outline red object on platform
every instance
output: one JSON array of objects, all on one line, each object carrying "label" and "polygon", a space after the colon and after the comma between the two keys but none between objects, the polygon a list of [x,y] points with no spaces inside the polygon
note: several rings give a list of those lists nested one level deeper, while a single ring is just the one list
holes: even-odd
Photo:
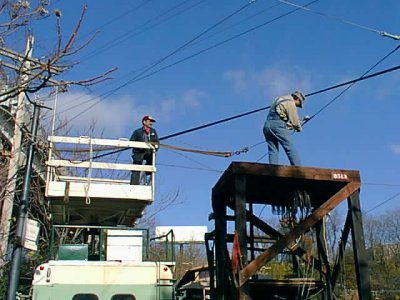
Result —
[{"label": "red object on platform", "polygon": [[236,230],[235,232],[233,242],[232,254],[232,258],[231,260],[232,264],[232,268],[235,273],[237,273],[239,270],[239,264],[241,255],[239,239],[238,238],[238,234]]}]

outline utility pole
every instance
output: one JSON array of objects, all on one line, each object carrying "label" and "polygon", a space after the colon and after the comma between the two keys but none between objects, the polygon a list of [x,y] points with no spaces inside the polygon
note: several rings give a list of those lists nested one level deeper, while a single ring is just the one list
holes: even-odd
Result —
[{"label": "utility pole", "polygon": [[20,201],[20,205],[17,224],[17,227],[14,240],[15,240],[14,246],[12,254],[12,259],[7,290],[7,300],[15,300],[20,278],[20,271],[22,260],[22,254],[25,237],[26,226],[28,218],[28,210],[30,194],[30,188],[33,165],[34,152],[36,147],[36,138],[39,120],[40,108],[39,104],[35,101],[32,125],[31,130],[31,138],[29,143],[29,147],[27,155],[23,186],[22,195]]},{"label": "utility pole", "polygon": [[[24,92],[18,93],[17,108],[15,118],[14,131],[12,140],[11,155],[9,163],[7,179],[7,186],[3,203],[0,224],[0,263],[4,265],[5,257],[7,252],[10,226],[14,201],[16,185],[17,183],[17,175],[19,171],[22,157],[21,152],[22,130],[25,113],[25,96]],[[27,40],[25,55],[25,60],[23,63],[22,71],[30,69],[30,58],[32,54],[32,50],[34,38],[30,35]],[[20,80],[20,85],[25,85],[28,80],[28,76],[23,74]]]}]

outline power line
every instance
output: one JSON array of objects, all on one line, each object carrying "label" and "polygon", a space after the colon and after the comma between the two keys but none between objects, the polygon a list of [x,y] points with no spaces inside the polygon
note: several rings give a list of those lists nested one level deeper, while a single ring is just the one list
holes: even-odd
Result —
[{"label": "power line", "polygon": [[281,5],[283,5],[281,3],[277,3],[277,4],[272,5],[254,14],[242,19],[237,22],[214,33],[206,36],[202,39],[199,40],[191,45],[192,46],[202,42],[214,36],[224,32],[243,23],[247,22],[247,21],[272,9]]},{"label": "power line", "polygon": [[214,172],[218,173],[222,173],[225,171],[213,169],[207,168],[192,167],[179,165],[166,164],[160,163],[156,163],[160,166],[170,167],[177,168],[187,169],[203,171]]},{"label": "power line", "polygon": [[104,28],[117,21],[119,21],[124,17],[136,11],[149,3],[154,0],[144,0],[143,2],[132,8],[125,11],[121,14],[104,23],[96,29],[91,32],[94,33],[94,32]]},{"label": "power line", "polygon": [[400,192],[399,192],[385,200],[381,202],[377,205],[371,209],[366,212],[365,214],[367,214],[383,205],[390,201],[395,199],[396,198],[400,196]]},{"label": "power line", "polygon": [[398,35],[391,34],[386,32],[375,29],[362,25],[334,16],[333,16],[313,10],[309,8],[302,6],[296,4],[285,0],[278,0],[279,2],[292,6],[296,7],[300,9],[305,10],[312,13],[320,15],[324,17],[328,18],[356,27],[372,32],[377,33],[382,36],[384,37],[388,37],[396,40],[400,40],[400,36]]},{"label": "power line", "polygon": [[[385,59],[393,53],[398,50],[400,46],[396,47],[396,48],[383,58],[360,77],[357,79],[326,88],[306,95],[307,97],[314,95],[330,90],[343,86],[351,84],[352,85],[345,90],[317,112],[312,118],[314,117],[331,104],[340,96],[353,85],[357,82],[390,72],[396,70],[400,68],[400,66],[398,66],[379,72],[366,76],[365,76],[368,72],[374,68]],[[271,106],[261,108],[237,115],[203,125],[199,126],[176,133],[160,138],[160,140],[169,138],[205,128],[222,123],[238,118],[252,114],[267,109]],[[188,45],[211,29],[208,29],[199,35],[170,54],[161,59],[156,62],[151,66],[142,72],[142,74],[149,70],[153,67],[172,55],[181,50]],[[139,77],[137,77],[141,74],[137,75],[135,81],[134,78],[118,88],[119,89],[128,84],[133,80],[133,82],[140,80],[153,74],[160,71],[160,69],[152,73]],[[236,13],[236,12],[231,15],[225,18],[221,21],[216,24],[219,24],[229,17]],[[249,32],[249,30],[246,31],[234,37],[240,36],[244,34]],[[95,105],[101,100],[100,100],[85,110],[86,111]],[[261,25],[251,28],[250,31],[260,27]],[[84,112],[83,111],[72,119],[72,120]],[[309,3],[306,5],[310,5],[318,0]],[[293,10],[287,14],[295,12]],[[109,93],[115,92],[115,89]],[[238,10],[239,11],[245,7]],[[279,18],[285,15],[278,17]],[[266,23],[261,24],[265,25]],[[179,62],[173,63],[175,64]],[[181,62],[182,60],[178,61]]]},{"label": "power line", "polygon": [[[164,140],[173,137],[209,127],[215,125],[219,124],[239,118],[259,112],[270,108],[270,106],[266,106],[257,109],[240,114],[216,121],[199,126],[195,127],[165,136],[160,138],[160,140]],[[331,90],[351,84],[378,76],[400,69],[400,65],[381,71],[368,75],[359,77],[359,78],[342,83],[307,94],[304,96],[308,97],[322,93]]]},{"label": "power line", "polygon": [[[357,81],[354,81],[330,101],[310,117],[302,124],[303,126],[310,121],[325,109],[334,102],[352,87],[354,86]],[[377,66],[390,56],[400,48],[400,44],[382,58],[365,72],[363,74],[360,78],[361,79],[362,78]],[[264,158],[267,154],[265,154],[256,161],[258,162]],[[306,95],[310,97],[311,94]]]},{"label": "power line", "polygon": [[[143,76],[137,76],[131,79],[122,86],[118,88],[119,89],[128,85],[144,79],[154,75],[169,68],[178,64],[186,61],[208,51],[218,47],[222,45],[238,38],[260,28],[271,23],[289,15],[299,10],[300,9],[295,9],[287,13],[281,15],[268,21],[253,27],[222,41],[204,49],[168,65],[158,69],[152,72],[147,74],[143,74]],[[308,6],[320,0],[315,0],[305,5]]]},{"label": "power line", "polygon": [[[144,73],[151,69],[152,67],[148,68],[140,74],[129,80],[125,83],[107,92],[103,93],[100,97],[101,99],[97,101],[87,108],[83,110],[72,119],[72,120],[76,118],[81,115],[119,90],[131,84],[149,77],[164,70],[197,56],[205,52],[220,46],[228,42],[238,38],[260,28],[280,19],[294,13],[300,9],[298,8],[290,11],[277,17],[260,24],[220,42],[202,50],[194,54],[177,61],[154,71],[145,75]],[[308,6],[320,0],[313,0],[304,6]],[[199,38],[204,34],[201,34],[196,37]],[[254,0],[251,1],[248,5],[254,2]],[[195,39],[192,39],[192,44]],[[159,62],[161,63],[164,59]]]},{"label": "power line", "polygon": [[[354,81],[330,101],[321,108],[315,113],[306,121],[303,123],[305,124],[312,120],[315,117],[329,106],[334,102],[348,90],[358,82],[359,81]],[[399,45],[395,47],[395,48],[382,58],[365,72],[363,74],[359,79],[361,79],[367,77],[366,75],[381,63],[398,50],[400,49],[400,45]]]},{"label": "power line", "polygon": [[[386,59],[399,49],[400,45],[399,45],[382,58],[359,77],[358,80],[353,80],[348,86],[329,102],[320,109],[304,123],[304,124],[310,121],[330,105],[334,102],[347,91],[359,81],[366,77],[367,74]],[[166,139],[187,133],[205,128],[229,121],[234,119],[258,112],[265,109],[269,108],[270,106],[258,109],[238,115],[230,117],[203,125],[186,130],[173,134],[160,138],[160,140]],[[318,91],[307,95],[306,96],[314,95],[318,93]],[[264,155],[256,161],[258,162],[266,156]],[[329,89],[324,89],[324,91],[329,90]],[[340,84],[336,87],[341,86]]]},{"label": "power line", "polygon": [[[145,73],[161,63],[173,55],[177,53],[201,37],[230,18],[237,14],[246,8],[250,5],[256,1],[254,0],[250,0],[249,2],[238,9],[232,13],[225,17],[196,36],[173,51],[167,55],[159,59],[146,68],[133,78],[129,80],[125,83],[114,89],[103,94],[101,99],[97,101],[93,104],[84,110],[83,110],[78,114],[69,120],[71,121],[75,119],[79,116],[99,103],[108,97],[124,87],[132,83],[145,74]],[[317,1],[319,0],[314,0]]]},{"label": "power line", "polygon": [[[281,3],[277,3],[264,9],[263,10],[241,20],[213,34],[208,35],[203,38],[196,41],[190,44],[187,48],[200,43],[210,38],[227,30],[245,22],[252,18],[261,14],[269,10],[278,6],[282,5]],[[207,0],[202,0],[189,7],[183,11],[178,12],[171,16],[166,19],[161,20],[160,22],[156,23],[140,32],[134,35],[142,33],[166,21],[172,17],[182,13],[200,4]],[[82,105],[78,103],[63,110],[58,113],[63,113]],[[74,99],[68,103],[68,105],[82,98],[84,96],[81,96]],[[123,80],[121,79],[128,75],[122,75],[120,79],[115,80],[114,83]],[[91,94],[97,98],[94,92],[87,87],[84,87],[89,90]],[[132,71],[127,74],[133,74],[140,71]],[[96,55],[96,51],[91,52],[94,53],[92,57]],[[143,69],[147,68],[150,64],[143,67]],[[106,49],[106,50],[111,49],[114,45]],[[157,73],[161,70],[157,70],[156,74]],[[132,37],[134,36],[129,36]],[[101,101],[103,100],[98,100]]]},{"label": "power line", "polygon": [[[240,114],[229,117],[202,125],[185,130],[165,136],[159,138],[160,141],[195,131],[213,126],[219,124],[224,123],[236,119],[249,115],[268,109],[271,106],[266,106],[257,109]],[[362,76],[357,79],[352,80],[339,84],[310,93],[304,96],[308,97],[334,89],[351,84],[378,76],[400,69],[400,65],[394,67],[368,75]],[[94,157],[92,158],[94,159],[113,154],[129,149],[130,148],[124,148],[120,149]],[[257,145],[261,143],[255,144]],[[262,159],[260,158],[258,161]]]},{"label": "power line", "polygon": [[264,107],[250,111],[237,115],[236,115],[229,117],[216,121],[202,125],[185,130],[172,134],[165,136],[160,138],[160,140],[164,140],[191,132],[195,131],[209,127],[219,124],[223,123],[239,118],[252,114],[253,114],[266,109],[270,107],[271,106],[266,106],[268,107]]},{"label": "power line", "polygon": [[137,75],[118,88],[119,89],[124,87],[138,80],[142,77],[144,77],[144,74],[152,69],[156,66],[163,62],[170,57],[179,52],[198,39],[227,20],[234,16],[245,9],[253,3],[255,2],[255,0],[251,0],[246,4],[241,7],[232,13],[222,19],[199,34],[173,51],[167,55],[159,59],[142,71]]},{"label": "power line", "polygon": [[[165,22],[178,15],[188,11],[194,7],[200,4],[206,0],[202,0],[192,5],[165,18],[161,18],[165,16],[169,13],[177,9],[189,1],[190,0],[184,0],[176,5],[162,12],[154,17],[149,19],[133,29],[107,42],[101,46],[84,57],[82,59],[88,59],[93,57],[101,53],[109,50],[127,40],[147,31]],[[152,24],[151,23],[158,20],[162,19],[160,21]]]},{"label": "power line", "polygon": [[371,183],[365,182],[367,183],[362,183],[362,185],[380,186],[393,187],[400,187],[400,184],[396,184],[382,183]]},{"label": "power line", "polygon": [[[100,53],[110,49],[128,39],[138,35],[147,31],[163,23],[176,16],[186,12],[202,3],[207,0],[201,0],[182,10],[177,12],[174,14],[163,19],[158,22],[146,27],[151,21],[156,21],[160,18],[184,4],[190,0],[186,0],[182,2],[165,11],[153,18],[148,20],[135,28],[136,31],[131,34],[125,34],[112,40],[101,46],[97,49],[91,52],[87,55],[82,58],[85,59],[91,58],[95,56]],[[75,102],[85,96],[80,96],[68,102],[69,107],[57,113],[58,114],[64,113],[77,107],[82,105],[82,103],[78,103],[71,106],[71,102]],[[83,102],[88,102],[97,98],[93,91],[86,87],[94,97]],[[107,92],[98,97],[108,97],[113,94],[108,92]],[[120,81],[123,77],[127,75],[123,75],[121,79],[114,81],[114,83]],[[86,111],[93,107],[95,105],[88,107],[85,111]],[[141,27],[145,27],[142,31],[137,31],[138,29],[143,28]],[[135,73],[136,71],[127,73],[130,74]],[[144,69],[148,67],[150,64],[146,66],[145,65]],[[106,25],[110,23],[109,21]],[[97,101],[102,101],[102,99]],[[64,104],[60,106],[65,106]],[[151,0],[147,0],[150,2]],[[104,27],[105,25],[101,26]]]}]

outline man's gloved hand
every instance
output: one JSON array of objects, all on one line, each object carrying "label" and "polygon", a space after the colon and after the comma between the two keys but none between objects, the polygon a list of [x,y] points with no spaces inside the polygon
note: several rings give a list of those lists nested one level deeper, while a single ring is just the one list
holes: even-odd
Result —
[{"label": "man's gloved hand", "polygon": [[304,116],[301,123],[303,125],[308,122],[311,118],[311,117],[307,115],[308,116]]}]

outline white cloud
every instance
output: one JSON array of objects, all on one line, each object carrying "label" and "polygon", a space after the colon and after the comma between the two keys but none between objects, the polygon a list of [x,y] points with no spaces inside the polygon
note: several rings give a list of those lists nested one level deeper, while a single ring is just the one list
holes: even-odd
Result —
[{"label": "white cloud", "polygon": [[238,92],[246,90],[249,87],[251,78],[247,72],[243,70],[228,70],[223,73],[223,78],[233,83],[234,90]]},{"label": "white cloud", "polygon": [[[59,94],[57,101],[56,113],[57,119],[68,123],[68,134],[76,135],[79,134],[87,134],[99,137],[101,135],[105,137],[123,137],[125,131],[124,129],[128,127],[132,127],[131,123],[141,118],[142,113],[141,109],[135,106],[136,99],[132,97],[122,97],[100,101],[100,98],[87,93],[71,92]],[[54,102],[47,104],[54,107]]]},{"label": "white cloud", "polygon": [[396,155],[400,155],[400,145],[391,145],[390,148],[392,152]]},{"label": "white cloud", "polygon": [[[195,89],[190,89],[179,95],[181,96],[164,98],[157,101],[139,101],[135,96],[124,96],[102,100],[97,97],[86,93],[70,92],[58,95],[56,113],[58,119],[67,122],[70,129],[70,134],[90,134],[98,137],[101,135],[105,137],[115,138],[124,137],[133,129],[141,126],[141,120],[144,115],[151,115],[158,121],[168,121],[178,113],[184,114],[200,107],[202,98],[206,96],[205,92]],[[45,104],[53,107],[54,102]],[[52,118],[49,115],[47,122]],[[93,133],[90,127],[94,127]]]},{"label": "white cloud", "polygon": [[295,90],[309,91],[311,86],[310,79],[308,75],[300,72],[295,69],[290,69],[282,67],[278,68],[267,68],[260,72],[259,77],[259,83],[261,87],[265,88],[267,94],[276,96],[290,93]]},{"label": "white cloud", "polygon": [[206,93],[198,90],[196,89],[189,89],[189,90],[185,92],[181,98],[182,106],[183,108],[188,109],[195,109],[200,107],[201,105],[201,101],[206,95]]},{"label": "white cloud", "polygon": [[167,98],[160,101],[159,100],[157,112],[153,114],[155,118],[165,120],[170,120],[173,115],[176,111],[177,104],[177,100],[172,98]]},{"label": "white cloud", "polygon": [[295,67],[287,67],[283,66],[275,67],[270,66],[259,71],[237,70],[228,70],[223,73],[223,78],[233,83],[233,87],[236,92],[247,93],[253,90],[262,90],[264,95],[268,97],[275,97],[281,95],[288,94],[296,90],[308,91],[311,87],[311,81],[309,75]]},{"label": "white cloud", "polygon": [[167,98],[160,100],[157,104],[154,110],[154,117],[167,121],[175,118],[177,114],[185,115],[188,113],[200,108],[202,100],[208,95],[204,92],[193,88],[183,92],[180,96]]}]

